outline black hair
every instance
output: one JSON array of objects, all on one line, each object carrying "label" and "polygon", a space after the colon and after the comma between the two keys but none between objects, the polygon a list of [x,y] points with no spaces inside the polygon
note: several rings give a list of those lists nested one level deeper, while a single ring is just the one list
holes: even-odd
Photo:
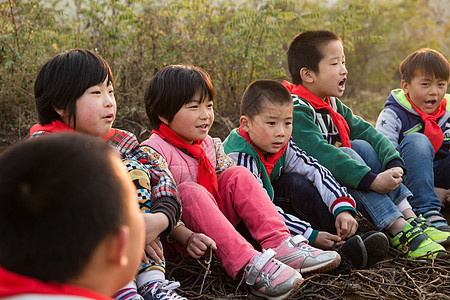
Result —
[{"label": "black hair", "polygon": [[94,52],[86,49],[74,49],[56,55],[42,66],[37,76],[34,87],[34,92],[39,122],[42,126],[57,120],[62,121],[60,116],[54,109],[60,109],[68,113],[68,117],[69,121],[73,120],[74,126],[76,130],[76,116],[75,109],[77,99],[81,97],[88,88],[103,83],[107,77],[109,85],[110,82],[114,88],[115,84],[111,70],[107,62],[100,56]]},{"label": "black hair", "polygon": [[319,64],[324,56],[322,49],[330,42],[336,40],[342,42],[342,40],[333,32],[326,30],[315,30],[311,31],[306,31],[295,36],[291,42],[287,52],[288,67],[292,80],[293,84],[298,85],[303,83],[300,76],[300,69],[305,68],[314,72],[319,72]]},{"label": "black hair", "polygon": [[273,80],[257,80],[251,83],[246,89],[243,95],[241,103],[241,115],[244,115],[251,119],[255,116],[261,113],[264,108],[265,103],[268,102],[280,105],[290,104],[293,105],[293,104],[290,92],[280,83]]},{"label": "black hair", "polygon": [[123,214],[124,208],[125,185],[120,180],[112,163],[113,155],[117,155],[110,146],[91,136],[80,134],[53,134],[55,135],[34,138],[11,147],[0,155],[0,232],[2,243],[0,250],[0,265],[7,270],[44,281],[51,281],[65,283],[81,274],[98,245],[110,234],[118,230],[127,220]]},{"label": "black hair", "polygon": [[434,77],[437,79],[442,80],[449,81],[450,69],[448,60],[440,53],[435,50],[427,48],[421,48],[408,55],[401,63],[399,67],[399,71],[401,75],[402,80],[404,80],[408,83],[410,83],[414,76],[421,72],[424,76]]},{"label": "black hair", "polygon": [[196,93],[200,92],[201,102],[207,99],[214,101],[214,89],[209,74],[199,67],[187,65],[169,65],[158,71],[151,79],[146,89],[144,100],[146,112],[153,129],[157,129],[161,122],[159,116],[164,118],[171,122],[176,114],[184,105],[192,100]]}]

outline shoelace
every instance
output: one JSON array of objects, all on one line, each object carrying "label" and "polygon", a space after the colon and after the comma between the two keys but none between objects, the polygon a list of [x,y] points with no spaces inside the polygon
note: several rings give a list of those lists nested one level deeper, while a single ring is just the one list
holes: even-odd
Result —
[{"label": "shoelace", "polygon": [[281,266],[278,262],[278,261],[272,259],[272,260],[267,263],[263,268],[260,273],[261,274],[266,274],[270,276],[271,276],[277,272]]},{"label": "shoelace", "polygon": [[179,287],[180,287],[180,283],[176,281],[172,281],[164,280],[163,281],[155,283],[151,289],[150,290],[151,294],[156,296],[157,292],[158,294],[158,288],[160,291],[164,291],[166,292],[165,296],[163,293],[161,300],[166,300],[164,299],[172,300],[170,299],[177,300],[182,300],[187,298],[182,297],[179,295],[174,291],[173,290]]}]

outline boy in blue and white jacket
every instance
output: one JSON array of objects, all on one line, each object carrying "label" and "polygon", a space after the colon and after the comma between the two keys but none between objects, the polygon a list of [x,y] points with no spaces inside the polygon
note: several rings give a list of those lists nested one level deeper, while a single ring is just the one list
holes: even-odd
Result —
[{"label": "boy in blue and white jacket", "polygon": [[[399,68],[402,79],[401,83],[402,89],[392,90],[386,102],[384,110],[380,114],[377,121],[376,128],[390,140],[400,153],[405,163],[406,173],[403,178],[406,185],[412,192],[414,196],[409,200],[414,212],[418,215],[422,215],[430,223],[442,231],[450,231],[450,227],[440,212],[441,202],[434,190],[441,192],[444,206],[450,199],[450,95],[446,93],[449,80],[449,63],[443,55],[432,49],[423,48],[412,53],[403,60]],[[450,238],[446,238],[450,243]]]},{"label": "boy in blue and white jacket", "polygon": [[[286,88],[279,83],[271,80],[257,80],[247,88],[242,99],[240,125],[239,129],[234,129],[223,143],[226,152],[236,163],[249,169],[255,176],[274,202],[292,234],[302,234],[315,246],[329,250],[335,242],[338,247],[346,239],[354,235],[357,229],[355,202],[346,189],[339,184],[327,169],[322,166],[313,158],[297,147],[290,137],[292,130],[293,106],[289,93]],[[287,187],[294,181],[306,187],[300,191],[292,191]],[[309,221],[321,230],[313,230]],[[302,221],[292,214],[299,216],[308,222]],[[290,197],[293,192],[298,197]]]}]

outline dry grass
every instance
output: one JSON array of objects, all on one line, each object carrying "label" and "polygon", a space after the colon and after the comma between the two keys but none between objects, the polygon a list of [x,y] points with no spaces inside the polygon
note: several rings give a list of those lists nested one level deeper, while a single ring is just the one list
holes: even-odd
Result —
[{"label": "dry grass", "polygon": [[[304,277],[305,281],[300,287],[289,299],[325,299],[329,300],[336,299],[450,299],[450,251],[445,259],[410,259],[398,254],[391,252],[388,259],[379,262],[369,269],[361,270],[353,270],[347,275],[316,274]],[[171,280],[178,280],[182,285],[177,291],[182,295],[190,299],[260,299],[252,294],[245,283],[232,279],[228,276],[218,260],[214,257],[209,265],[205,259],[197,261],[191,258],[184,259],[179,258],[174,261],[168,263],[168,272],[167,277]]]}]

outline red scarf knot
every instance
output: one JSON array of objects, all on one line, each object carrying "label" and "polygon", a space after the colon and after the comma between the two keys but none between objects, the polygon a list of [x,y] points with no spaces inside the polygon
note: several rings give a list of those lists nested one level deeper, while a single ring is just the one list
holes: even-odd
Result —
[{"label": "red scarf knot", "polygon": [[218,187],[217,175],[214,168],[211,163],[207,157],[202,145],[204,140],[198,140],[194,141],[192,145],[185,141],[165,124],[161,123],[157,130],[156,128],[151,132],[158,134],[161,138],[165,140],[171,144],[175,147],[180,149],[184,149],[190,153],[193,157],[199,159],[198,170],[198,183],[209,191],[213,195],[216,200],[218,204],[220,209],[222,209],[221,199],[219,194]]},{"label": "red scarf knot", "polygon": [[405,93],[406,98],[412,106],[415,111],[417,112],[424,122],[424,133],[430,141],[436,153],[442,145],[444,139],[444,135],[440,127],[437,123],[437,119],[438,119],[445,114],[447,102],[445,98],[443,99],[441,103],[432,114],[428,114],[422,111],[416,106],[414,104],[407,93]]},{"label": "red scarf knot", "polygon": [[270,180],[270,175],[275,165],[281,157],[285,152],[287,147],[287,142],[277,153],[271,154],[270,154],[266,157],[260,152],[251,140],[247,132],[245,132],[240,126],[238,129],[238,133],[253,147],[258,154],[261,161],[262,161]]}]

